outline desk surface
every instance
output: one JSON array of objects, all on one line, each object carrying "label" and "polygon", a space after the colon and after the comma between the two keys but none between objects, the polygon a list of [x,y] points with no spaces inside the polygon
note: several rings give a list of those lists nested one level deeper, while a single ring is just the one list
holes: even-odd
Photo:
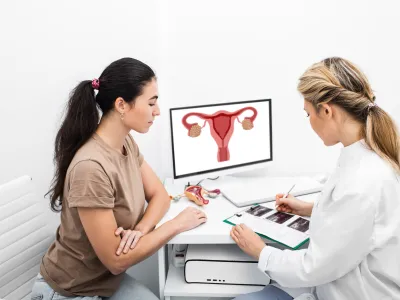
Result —
[{"label": "desk surface", "polygon": [[[179,201],[171,201],[171,205],[170,208],[164,217],[159,223],[157,227],[172,219],[187,207],[195,207],[205,212],[207,216],[207,222],[194,229],[179,234],[169,241],[169,244],[229,244],[234,243],[230,236],[231,225],[225,223],[222,221],[236,212],[242,209],[237,207],[227,200],[222,195],[217,198],[211,199],[208,204],[201,207],[188,200],[186,197],[182,197]],[[184,185],[177,185],[172,183],[172,180],[166,180],[164,184],[167,191],[171,195],[175,195],[183,193]]]},{"label": "desk surface", "polygon": [[[237,212],[246,208],[244,207],[237,207],[221,195],[215,199],[210,199],[209,204],[201,207],[198,206],[183,196],[179,201],[171,201],[171,205],[170,208],[164,217],[157,226],[158,227],[177,216],[181,211],[190,206],[195,207],[205,212],[207,216],[207,222],[194,229],[179,234],[169,241],[169,244],[230,244],[235,243],[230,236],[230,233],[232,226],[223,222],[223,220]],[[181,194],[184,189],[184,185],[173,184],[173,181],[167,179],[164,184],[169,194],[174,195]],[[312,201],[315,197],[316,193],[310,195],[297,197],[306,201]],[[265,203],[266,206],[274,206],[274,202]]]}]

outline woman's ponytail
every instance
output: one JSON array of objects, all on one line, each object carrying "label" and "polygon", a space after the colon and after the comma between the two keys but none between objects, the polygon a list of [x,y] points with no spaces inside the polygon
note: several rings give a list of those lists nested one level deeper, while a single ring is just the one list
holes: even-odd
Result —
[{"label": "woman's ponytail", "polygon": [[[82,81],[71,93],[67,106],[65,117],[56,137],[54,158],[55,164],[55,173],[49,193],[52,211],[60,211],[62,206],[63,192],[67,171],[72,160],[79,148],[85,144],[95,132],[99,123],[99,112],[101,111],[103,117],[113,110],[117,98],[121,97],[128,103],[135,104],[135,99],[141,94],[145,85],[155,79],[155,73],[149,66],[142,62],[132,58],[126,57],[115,61],[106,67],[98,79]],[[95,96],[94,89],[99,90]]]},{"label": "woman's ponytail", "polygon": [[399,156],[400,152],[399,137],[396,126],[392,118],[382,109],[375,105],[368,108],[369,110],[366,122],[365,131],[363,134],[366,142],[368,146],[380,156],[390,163],[395,170],[400,174],[400,165]]},{"label": "woman's ponytail", "polygon": [[94,133],[99,123],[99,114],[96,103],[94,89],[90,80],[80,82],[71,93],[67,106],[63,122],[57,134],[55,141],[55,149],[54,160],[56,167],[56,171],[52,183],[50,191],[47,193],[50,195],[51,207],[52,211],[60,211],[62,203],[62,199],[65,179],[68,168],[73,158],[77,151]]},{"label": "woman's ponytail", "polygon": [[349,61],[342,58],[332,57],[324,60],[311,66],[300,78],[298,89],[302,94],[305,100],[311,102],[317,110],[321,103],[329,103],[337,105],[343,109],[362,125],[361,137],[365,139],[366,144],[381,157],[384,159],[400,174],[400,163],[399,159],[400,151],[400,138],[395,124],[391,117],[382,109],[376,105],[374,94],[366,77],[356,66]]}]

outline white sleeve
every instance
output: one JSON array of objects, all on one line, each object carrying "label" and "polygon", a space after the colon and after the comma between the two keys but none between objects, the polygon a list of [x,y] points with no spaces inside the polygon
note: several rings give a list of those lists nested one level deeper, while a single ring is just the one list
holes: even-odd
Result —
[{"label": "white sleeve", "polygon": [[281,250],[266,246],[261,253],[258,266],[264,273],[284,287],[311,287],[321,285],[338,279],[356,267],[373,248],[373,228],[376,208],[374,201],[379,202],[373,196],[365,193],[347,192],[336,199],[332,198],[332,201],[321,210],[315,210],[312,214],[319,214],[318,218],[323,218],[319,228],[311,228],[309,249],[293,251],[289,250]]}]

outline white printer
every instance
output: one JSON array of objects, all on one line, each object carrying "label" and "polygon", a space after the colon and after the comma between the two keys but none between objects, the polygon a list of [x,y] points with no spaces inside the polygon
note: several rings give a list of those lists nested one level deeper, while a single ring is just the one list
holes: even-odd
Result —
[{"label": "white printer", "polygon": [[187,248],[184,267],[185,281],[189,283],[225,284],[226,285],[253,285],[264,286],[270,283],[270,279],[257,268],[257,261],[245,253],[235,244],[220,244],[216,245],[198,244],[190,244]]}]

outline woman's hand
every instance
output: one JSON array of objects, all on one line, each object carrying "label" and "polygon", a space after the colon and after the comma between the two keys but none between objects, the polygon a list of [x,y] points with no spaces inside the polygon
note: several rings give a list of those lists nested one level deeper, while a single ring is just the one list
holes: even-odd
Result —
[{"label": "woman's hand", "polygon": [[116,252],[116,255],[120,255],[123,251],[123,253],[127,253],[130,249],[134,249],[139,240],[143,235],[142,232],[135,230],[125,230],[121,227],[119,227],[115,232],[116,237],[117,236],[122,235],[122,239],[118,248]]},{"label": "woman's hand", "polygon": [[311,216],[313,205],[312,203],[305,202],[300,200],[296,198],[291,195],[289,195],[285,198],[283,198],[285,194],[277,194],[276,197],[276,210],[283,212],[290,213],[301,216]]},{"label": "woman's hand", "polygon": [[244,252],[258,260],[262,250],[266,245],[262,239],[257,234],[244,224],[240,224],[233,227],[230,234],[233,239],[236,243]]},{"label": "woman's hand", "polygon": [[185,209],[175,217],[172,221],[176,223],[178,230],[179,233],[185,231],[190,230],[206,222],[207,218],[204,212],[196,208],[192,207],[188,207]]}]

